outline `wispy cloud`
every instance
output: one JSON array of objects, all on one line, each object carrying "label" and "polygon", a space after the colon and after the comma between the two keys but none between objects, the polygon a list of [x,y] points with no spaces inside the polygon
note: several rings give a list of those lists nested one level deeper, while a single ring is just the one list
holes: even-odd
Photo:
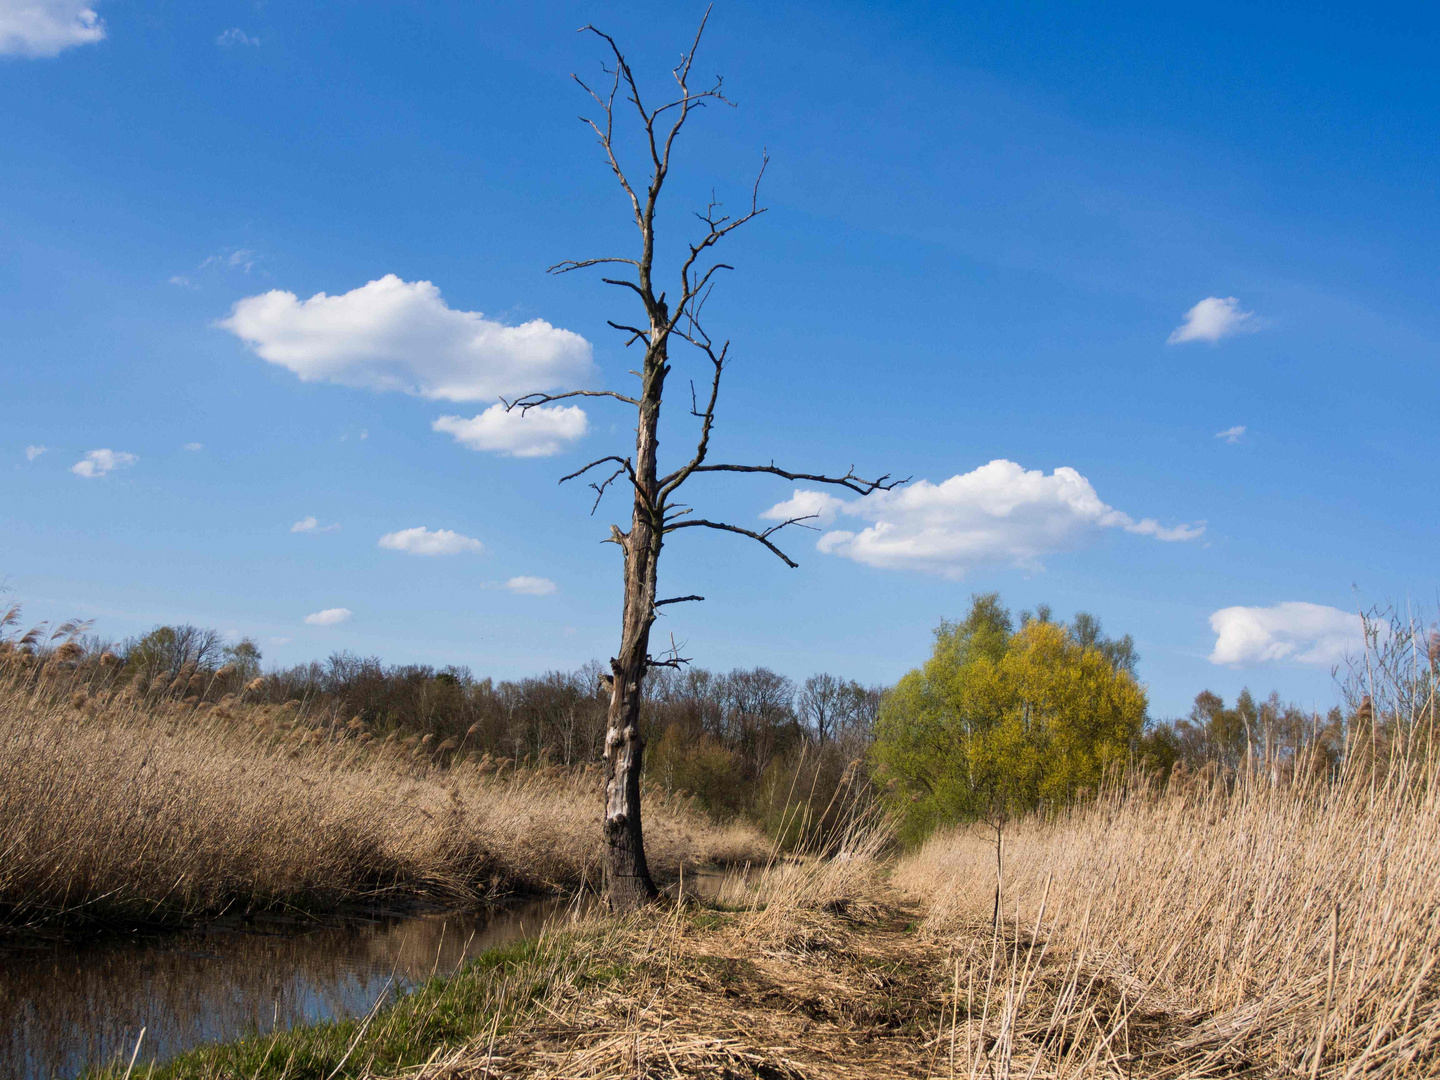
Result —
[{"label": "wispy cloud", "polygon": [[1044,557],[1075,549],[1105,529],[1113,528],[1163,541],[1185,541],[1199,538],[1204,531],[1203,523],[1163,526],[1153,517],[1137,520],[1103,502],[1088,479],[1072,468],[1060,467],[1048,476],[1041,470],[1026,470],[1014,462],[1002,459],[936,484],[927,481],[846,501],[828,493],[801,489],[760,516],[780,521],[811,516],[813,525],[828,526],[842,514],[872,523],[859,531],[835,530],[825,532],[816,543],[819,550],[880,568],[919,570],[957,580],[979,565],[998,565],[1033,571],[1042,570]]},{"label": "wispy cloud", "polygon": [[[260,254],[252,249],[237,248],[225,250],[208,256],[196,265],[194,272],[200,276],[213,276],[214,271],[233,270],[249,275],[261,260]],[[197,280],[189,274],[176,274],[167,279],[170,284],[189,290],[198,291],[201,287]]]},{"label": "wispy cloud", "polygon": [[513,577],[507,581],[505,586],[510,592],[526,595],[543,596],[555,594],[558,588],[555,583],[546,577],[522,576]]},{"label": "wispy cloud", "polygon": [[1241,438],[1245,435],[1247,428],[1243,425],[1237,425],[1216,433],[1214,437],[1223,441],[1229,444],[1235,444],[1240,442]]},{"label": "wispy cloud", "polygon": [[183,449],[190,452],[199,452],[204,450],[204,444],[199,442],[191,442],[184,444]]},{"label": "wispy cloud", "polygon": [[1186,312],[1182,324],[1169,334],[1167,343],[1172,345],[1196,341],[1215,342],[1241,332],[1259,329],[1260,325],[1253,313],[1239,310],[1239,300],[1234,297],[1206,297]]},{"label": "wispy cloud", "polygon": [[82,460],[71,466],[72,473],[85,478],[94,478],[103,477],[115,469],[132,466],[138,460],[138,456],[132,453],[107,449],[90,450]]},{"label": "wispy cloud", "polygon": [[229,28],[216,37],[217,45],[228,48],[239,46],[259,47],[261,43],[257,37],[252,37],[239,28]]},{"label": "wispy cloud", "polygon": [[199,264],[200,269],[216,266],[235,268],[247,273],[251,271],[259,260],[258,252],[248,249],[236,249],[226,253],[216,254],[208,257]]},{"label": "wispy cloud", "polygon": [[321,526],[315,516],[306,516],[293,524],[289,530],[293,533],[320,533],[338,530],[341,526],[337,523]]},{"label": "wispy cloud", "polygon": [[41,445],[27,445],[24,452],[27,461],[32,462],[48,451],[48,447]]},{"label": "wispy cloud", "polygon": [[353,613],[349,608],[339,607],[324,610],[305,616],[304,621],[308,625],[328,627],[340,624],[350,619]]},{"label": "wispy cloud", "polygon": [[83,0],[0,0],[0,54],[12,54],[33,57],[52,57],[73,46],[99,42],[105,37],[105,27],[94,10]]},{"label": "wispy cloud", "polygon": [[1217,665],[1244,666],[1282,660],[1323,667],[1337,664],[1363,647],[1363,622],[1358,614],[1307,602],[1290,601],[1264,607],[1233,606],[1216,611],[1209,617],[1210,626],[1217,636],[1209,661]]},{"label": "wispy cloud", "polygon": [[481,552],[484,546],[480,541],[446,529],[431,531],[421,526],[385,534],[378,541],[379,547],[415,555],[432,557]]}]

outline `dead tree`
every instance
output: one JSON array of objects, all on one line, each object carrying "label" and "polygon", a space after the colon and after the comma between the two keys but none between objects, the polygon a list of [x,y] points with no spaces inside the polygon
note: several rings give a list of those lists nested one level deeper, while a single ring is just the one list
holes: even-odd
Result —
[{"label": "dead tree", "polygon": [[[607,849],[607,901],[617,911],[637,907],[658,895],[644,855],[640,785],[643,745],[638,726],[642,684],[648,669],[686,663],[673,648],[667,657],[650,654],[650,635],[659,607],[703,598],[695,595],[657,599],[658,563],[666,537],[686,529],[720,530],[756,541],[791,568],[797,565],[771,539],[780,530],[808,519],[795,518],[762,530],[692,516],[692,507],[677,500],[681,487],[700,473],[754,473],[841,487],[861,495],[897,486],[887,475],[869,481],[848,470],[843,476],[796,472],[774,465],[711,463],[709,456],[722,375],[729,358],[729,342],[718,343],[705,329],[701,312],[718,272],[732,267],[713,259],[712,250],[731,233],[764,212],[757,197],[768,157],[763,157],[746,212],[732,218],[714,200],[697,215],[702,233],[682,256],[676,291],[668,296],[655,279],[656,213],[677,139],[693,111],[711,103],[728,103],[719,78],[702,90],[691,88],[692,66],[709,12],[672,75],[678,90],[665,103],[647,107],[633,71],[613,38],[590,25],[581,29],[602,39],[611,55],[602,66],[610,85],[597,91],[574,76],[599,109],[593,118],[581,117],[595,133],[613,173],[628,200],[639,236],[638,255],[565,261],[549,269],[556,274],[597,266],[624,266],[623,276],[601,279],[634,295],[641,313],[634,321],[609,321],[609,325],[627,336],[626,346],[642,345],[644,356],[634,396],[609,390],[578,390],[565,393],[535,393],[504,403],[507,409],[527,410],[572,397],[606,397],[637,409],[635,453],[606,455],[561,479],[562,484],[609,465],[609,474],[589,484],[596,494],[592,515],[611,485],[619,481],[631,494],[632,512],[628,531],[612,524],[608,540],[623,552],[624,590],[621,643],[607,679],[610,695],[605,742],[604,836]],[[691,383],[690,415],[698,420],[699,433],[692,455],[670,473],[660,472],[657,437],[672,342],[693,347],[708,365],[708,391],[698,397]],[[648,157],[648,182],[638,187],[622,165],[614,137],[619,112],[637,124]]]}]

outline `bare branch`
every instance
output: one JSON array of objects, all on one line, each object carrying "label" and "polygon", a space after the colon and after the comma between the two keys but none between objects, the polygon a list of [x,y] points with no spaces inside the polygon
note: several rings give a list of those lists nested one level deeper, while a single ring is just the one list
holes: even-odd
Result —
[{"label": "bare branch", "polygon": [[603,264],[620,263],[635,266],[639,265],[637,260],[620,257],[605,257],[580,260],[565,260],[547,268],[547,273],[558,275],[581,269]]},{"label": "bare branch", "polygon": [[649,492],[637,474],[630,458],[616,455],[607,455],[588,464],[575,472],[562,477],[559,483],[563,484],[569,480],[577,478],[595,467],[606,462],[614,462],[620,466],[616,473],[599,485],[593,483],[588,486],[597,492],[597,498],[591,512],[593,516],[606,488],[622,473],[627,476],[640,502],[648,512],[654,513]]},{"label": "bare branch", "polygon": [[754,466],[727,464],[697,465],[690,472],[717,472],[760,473],[776,475],[789,480],[820,483],[843,487],[862,495],[867,495],[877,491],[887,491],[909,482],[910,477],[893,481],[887,473],[874,480],[866,480],[854,474],[853,467],[843,476],[838,477],[819,474],[796,473],[776,467],[773,463],[767,466]]},{"label": "bare branch", "polygon": [[727,215],[715,216],[715,211],[719,204],[713,200],[705,212],[697,215],[707,225],[709,232],[700,242],[690,245],[690,252],[681,268],[682,298],[671,321],[671,328],[678,324],[694,297],[703,290],[716,269],[730,267],[723,263],[710,268],[700,279],[691,279],[694,265],[703,253],[733,231],[767,211],[758,205],[758,190],[769,162],[768,151],[762,154],[762,164],[752,187],[752,202],[749,211],[740,217],[732,220]]},{"label": "bare branch", "polygon": [[697,412],[692,383],[692,414],[703,420],[694,456],[684,467],[668,475],[660,481],[660,498],[662,502],[689,478],[692,473],[702,465],[708,452],[708,446],[713,426],[720,382],[726,362],[729,345],[728,341],[717,353],[708,337],[692,319],[692,332],[681,335],[703,350],[711,360],[713,368],[712,384],[707,404],[703,412]]},{"label": "bare branch", "polygon": [[594,460],[577,471],[562,477],[559,483],[563,484],[568,481],[577,478],[593,468],[606,462],[614,462],[620,464],[623,472],[629,470],[633,478],[633,470],[629,459],[614,455],[610,455]]},{"label": "bare branch", "polygon": [[627,280],[621,279],[616,279],[602,278],[603,283],[625,287],[635,291],[648,306],[652,302],[645,291],[641,286]]},{"label": "bare branch", "polygon": [[701,519],[684,521],[666,525],[663,531],[667,533],[683,528],[694,527],[702,527],[734,533],[756,540],[778,557],[790,568],[798,568],[798,564],[793,561],[773,543],[768,539],[771,535],[789,525],[801,524],[817,515],[807,515],[803,517],[793,518],[760,532],[721,522],[714,522]]},{"label": "bare branch", "polygon": [[[603,130],[594,122],[585,117],[581,118],[597,135],[615,175],[631,202],[637,225],[642,225],[640,203],[614,152],[612,143],[613,125],[613,105],[615,96],[618,91],[621,76],[619,68],[612,72],[602,66],[602,70],[613,75],[612,86],[606,98],[602,98],[577,75],[572,74],[572,78],[601,106],[605,115],[605,126]],[[620,55],[613,40],[602,34],[609,43],[616,56]],[[586,26],[581,31],[588,29],[600,34],[599,30]]]},{"label": "bare branch", "polygon": [[579,390],[553,394],[534,393],[509,401],[502,397],[500,401],[508,412],[516,408],[520,409],[523,416],[530,409],[564,399],[576,397],[608,397],[632,405],[640,404],[636,399],[611,391]]},{"label": "bare branch", "polygon": [[678,668],[691,662],[691,658],[680,657],[680,648],[683,646],[676,644],[673,632],[670,636],[670,649],[668,655],[662,658],[646,655],[646,667],[665,667]]},{"label": "bare branch", "polygon": [[[708,268],[695,282],[691,289],[692,294],[697,295],[705,291],[713,274],[719,270],[734,270],[733,265],[722,263],[716,263]],[[698,307],[695,312],[698,316]]]},{"label": "bare branch", "polygon": [[592,505],[591,516],[595,514],[606,490],[614,480],[622,475],[626,472],[626,468],[622,466],[600,484],[591,483],[589,487],[597,492],[594,504]]},{"label": "bare branch", "polygon": [[687,602],[696,602],[705,600],[705,597],[697,595],[689,595],[656,601],[653,606],[657,608],[663,606],[676,603]]},{"label": "bare branch", "polygon": [[615,329],[630,333],[632,335],[625,344],[625,348],[632,344],[637,340],[644,340],[648,346],[650,342],[650,336],[648,332],[639,328],[623,324],[618,323],[612,320],[607,320],[607,324]]}]

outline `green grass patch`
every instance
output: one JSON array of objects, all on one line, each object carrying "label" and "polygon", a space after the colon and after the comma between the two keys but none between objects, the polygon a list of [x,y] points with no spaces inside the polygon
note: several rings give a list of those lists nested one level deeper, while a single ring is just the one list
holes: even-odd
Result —
[{"label": "green grass patch", "polygon": [[[156,1080],[316,1080],[393,1073],[425,1063],[438,1050],[451,1050],[473,1040],[485,1041],[493,1031],[502,1035],[533,1010],[536,1003],[564,983],[608,981],[625,973],[617,964],[587,965],[584,949],[575,935],[560,933],[529,939],[482,953],[451,976],[434,978],[382,1006],[368,1018],[335,1020],[198,1048],[153,1069],[137,1064],[136,1075]],[[117,1080],[126,1072],[121,1064],[87,1074],[91,1080]]]}]

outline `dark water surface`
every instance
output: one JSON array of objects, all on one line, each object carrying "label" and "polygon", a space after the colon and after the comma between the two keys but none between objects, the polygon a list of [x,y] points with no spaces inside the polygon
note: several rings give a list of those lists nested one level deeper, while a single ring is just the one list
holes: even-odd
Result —
[{"label": "dark water surface", "polygon": [[200,1044],[332,1018],[364,1015],[380,997],[453,971],[468,957],[537,933],[543,924],[569,917],[575,905],[563,899],[542,899],[476,913],[397,916],[320,921],[281,917],[217,923],[190,930],[114,937],[81,945],[36,942],[0,945],[0,1080],[67,1080],[88,1067],[130,1056],[144,1027],[139,1063],[168,1058]]}]

